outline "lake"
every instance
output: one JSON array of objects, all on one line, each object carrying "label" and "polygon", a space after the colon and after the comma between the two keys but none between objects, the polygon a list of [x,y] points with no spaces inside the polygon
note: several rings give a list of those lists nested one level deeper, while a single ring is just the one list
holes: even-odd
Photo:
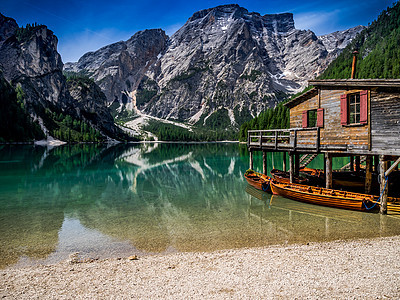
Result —
[{"label": "lake", "polygon": [[[400,234],[400,219],[397,217],[335,209],[300,203],[277,196],[268,195],[248,186],[243,176],[249,165],[249,158],[246,146],[233,143],[188,144],[119,144],[111,146],[91,144],[67,145],[49,149],[39,146],[0,146],[0,267],[54,263],[68,259],[71,254],[78,252],[80,258],[124,257],[135,254],[139,256],[164,253],[191,251],[210,251],[229,248],[254,247],[276,244],[298,243],[396,235]],[[282,153],[268,153],[268,168],[282,168]],[[262,170],[262,153],[255,156],[255,170]],[[311,163],[311,167],[323,168],[323,158],[319,157]],[[346,163],[346,159],[338,159],[333,162],[338,167]]]}]

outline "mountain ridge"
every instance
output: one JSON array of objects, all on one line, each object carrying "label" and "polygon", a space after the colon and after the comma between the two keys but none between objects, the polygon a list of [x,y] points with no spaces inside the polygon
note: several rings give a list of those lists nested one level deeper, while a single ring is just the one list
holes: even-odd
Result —
[{"label": "mountain ridge", "polygon": [[[113,53],[111,48],[127,42],[121,42],[104,47],[96,51],[110,51],[119,58],[90,60],[90,55],[86,54],[76,63],[66,63],[65,71],[85,72],[98,83],[107,96],[107,101],[116,108],[116,115],[127,109],[133,116],[137,111],[160,118],[177,120],[207,127],[207,121],[216,111],[224,119],[229,120],[231,127],[237,129],[241,120],[255,116],[269,107],[273,107],[288,94],[301,90],[307,80],[318,76],[363,27],[358,27],[319,38],[311,30],[299,30],[295,28],[293,14],[289,13],[261,15],[234,4],[201,10],[194,13],[181,28],[170,37],[160,33],[149,43],[155,50],[144,59],[115,48]],[[142,63],[140,70],[135,73],[123,67],[118,60],[124,59],[131,62],[141,59]],[[91,74],[91,69],[83,65],[96,65],[97,70],[95,75]],[[149,35],[149,32],[139,32],[132,36],[133,40],[137,39],[136,35]],[[101,81],[108,76],[107,80],[109,88]],[[109,76],[114,71],[115,77]]]}]

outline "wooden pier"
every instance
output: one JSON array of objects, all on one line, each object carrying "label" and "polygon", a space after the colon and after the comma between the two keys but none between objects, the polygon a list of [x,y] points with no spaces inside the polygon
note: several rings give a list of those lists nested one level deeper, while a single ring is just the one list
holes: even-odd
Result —
[{"label": "wooden pier", "polygon": [[360,170],[361,162],[365,160],[365,192],[370,194],[372,183],[372,172],[379,173],[379,183],[382,196],[381,207],[381,213],[386,215],[387,209],[386,203],[388,192],[387,178],[393,170],[397,169],[400,162],[400,79],[389,80],[369,79],[349,79],[345,80],[315,80],[308,82],[315,87],[285,104],[290,110],[290,129],[262,130],[248,130],[247,146],[250,153],[250,168],[253,169],[253,152],[258,151],[263,151],[263,171],[266,171],[265,152],[286,152],[289,156],[289,169],[291,181],[299,171],[301,160],[305,161],[313,155],[323,154],[325,158],[325,184],[327,188],[332,188],[332,159],[336,156],[345,156],[350,157],[350,170]]}]

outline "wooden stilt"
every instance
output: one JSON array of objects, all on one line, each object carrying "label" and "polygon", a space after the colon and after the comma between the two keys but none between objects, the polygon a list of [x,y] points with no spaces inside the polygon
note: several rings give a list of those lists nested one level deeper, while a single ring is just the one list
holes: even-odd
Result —
[{"label": "wooden stilt", "polygon": [[328,153],[325,153],[325,164],[326,174],[326,188],[332,188],[332,154]]},{"label": "wooden stilt", "polygon": [[283,164],[282,168],[285,173],[287,169],[286,164],[286,152],[282,152],[283,154]]},{"label": "wooden stilt", "polygon": [[387,201],[388,187],[386,183],[387,182],[386,180],[385,173],[387,169],[387,164],[385,161],[385,157],[382,155],[379,156],[380,176],[380,192],[381,196],[380,203],[380,213],[383,214],[387,214]]},{"label": "wooden stilt", "polygon": [[263,174],[265,174],[266,176],[267,172],[267,152],[263,150]]},{"label": "wooden stilt", "polygon": [[300,156],[299,154],[295,154],[294,156],[295,160],[294,158],[295,167],[294,172],[295,176],[299,176],[300,162]]},{"label": "wooden stilt", "polygon": [[249,152],[249,169],[253,170],[253,152],[251,149]]},{"label": "wooden stilt", "polygon": [[350,171],[354,171],[354,156],[350,156]]},{"label": "wooden stilt", "polygon": [[360,156],[358,155],[356,156],[355,157],[355,168],[356,174],[359,174],[360,172]]},{"label": "wooden stilt", "polygon": [[371,193],[372,179],[372,156],[367,156],[366,159],[366,169],[365,186],[365,192],[366,194],[370,194]]},{"label": "wooden stilt", "polygon": [[294,181],[294,155],[293,153],[289,153],[289,169],[290,179],[290,183],[293,183]]}]

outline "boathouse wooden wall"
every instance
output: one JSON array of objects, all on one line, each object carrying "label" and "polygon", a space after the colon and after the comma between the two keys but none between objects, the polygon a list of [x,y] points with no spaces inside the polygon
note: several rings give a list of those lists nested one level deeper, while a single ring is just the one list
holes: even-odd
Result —
[{"label": "boathouse wooden wall", "polygon": [[[324,108],[324,119],[323,126],[320,131],[320,143],[321,149],[326,148],[345,148],[351,150],[358,150],[356,149],[368,150],[369,136],[369,131],[368,124],[360,125],[341,125],[340,97],[342,94],[359,92],[362,90],[336,90],[324,88],[321,88],[318,95],[304,101],[290,109],[290,128],[297,128],[302,127],[302,112],[313,109]],[[312,141],[311,133],[304,132],[306,133],[300,133],[298,139],[300,140],[308,138]]]},{"label": "boathouse wooden wall", "polygon": [[371,151],[390,152],[400,153],[400,90],[385,90],[381,89],[375,89],[371,91]]},{"label": "boathouse wooden wall", "polygon": [[[395,155],[400,152],[400,89],[381,87],[354,89],[322,86],[318,88],[318,94],[311,97],[290,108],[290,128],[301,128],[303,125],[303,112],[308,110],[324,108],[324,119],[323,126],[320,130],[320,144],[321,150],[339,149],[365,153],[370,151],[376,153]],[[364,90],[368,90],[368,124],[341,125],[341,111],[340,98],[342,94],[358,93]],[[297,137],[298,141],[313,144],[316,137],[315,131],[305,132],[299,132]]]}]

